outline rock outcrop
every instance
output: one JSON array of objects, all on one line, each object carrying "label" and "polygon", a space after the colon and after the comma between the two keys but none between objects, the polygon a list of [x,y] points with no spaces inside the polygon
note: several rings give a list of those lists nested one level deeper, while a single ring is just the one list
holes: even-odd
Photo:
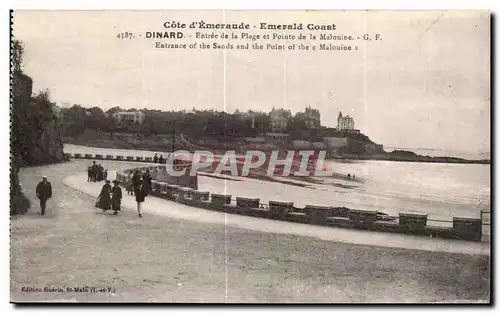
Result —
[{"label": "rock outcrop", "polygon": [[23,214],[29,209],[29,201],[23,196],[18,176],[19,169],[24,166],[32,166],[59,162],[64,160],[63,145],[60,137],[61,133],[61,127],[58,118],[54,114],[52,105],[48,99],[40,96],[32,98],[32,79],[18,71],[13,73],[12,78],[11,121],[11,214]]}]

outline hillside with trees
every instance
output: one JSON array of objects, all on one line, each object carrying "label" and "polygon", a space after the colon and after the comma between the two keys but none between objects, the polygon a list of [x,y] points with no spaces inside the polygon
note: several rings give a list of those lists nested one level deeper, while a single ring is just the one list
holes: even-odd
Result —
[{"label": "hillside with trees", "polygon": [[[161,150],[166,150],[170,151],[172,146],[176,149],[189,149],[178,135],[183,134],[191,143],[203,142],[204,146],[212,148],[216,146],[220,148],[240,144],[245,138],[263,136],[270,131],[270,117],[268,113],[250,111],[242,114],[237,111],[233,114],[212,110],[170,111],[151,110],[145,109],[141,111],[145,114],[145,120],[143,124],[137,124],[130,121],[123,121],[119,123],[112,117],[113,113],[120,111],[137,111],[137,109],[122,110],[118,106],[105,111],[97,107],[86,108],[82,105],[75,105],[62,109],[63,131],[63,140],[67,143],[82,144],[93,146],[115,148],[127,148]],[[361,143],[374,143],[366,136],[359,133],[337,131],[333,128],[322,127],[315,129],[310,129],[306,126],[305,118],[302,114],[298,113],[293,116],[289,116],[287,130],[291,140],[304,140],[321,141],[323,137],[345,137]],[[245,115],[254,115],[254,122],[252,128],[252,120]]]},{"label": "hillside with trees", "polygon": [[32,166],[59,162],[64,160],[63,147],[61,139],[61,132],[60,121],[54,112],[55,104],[51,102],[48,90],[41,91],[33,97],[32,90],[33,80],[23,73],[22,65],[24,50],[22,43],[14,38],[11,48],[11,88],[12,92],[11,103],[11,143],[11,214],[23,214],[29,209],[29,202],[23,194],[19,182],[18,174],[21,167],[26,166]]}]

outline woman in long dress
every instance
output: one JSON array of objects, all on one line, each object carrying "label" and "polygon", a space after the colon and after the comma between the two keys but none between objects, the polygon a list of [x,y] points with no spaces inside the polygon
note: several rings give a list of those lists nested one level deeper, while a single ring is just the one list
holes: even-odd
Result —
[{"label": "woman in long dress", "polygon": [[98,198],[97,205],[97,206],[103,210],[103,213],[107,212],[106,211],[111,209],[111,187],[110,182],[108,179],[102,188]]}]

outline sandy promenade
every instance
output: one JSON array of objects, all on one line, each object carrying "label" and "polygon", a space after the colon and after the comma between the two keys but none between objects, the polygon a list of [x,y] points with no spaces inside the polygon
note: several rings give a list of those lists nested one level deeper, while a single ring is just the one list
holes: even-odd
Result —
[{"label": "sandy promenade", "polygon": [[[96,192],[101,187],[97,184],[87,183],[85,175],[77,174],[84,171],[89,162],[81,160],[63,164],[23,169],[20,178],[25,192],[32,202],[32,207],[28,215],[12,219],[11,250],[11,300],[16,301],[52,300],[58,301],[131,301],[180,302],[426,302],[467,300],[488,300],[489,293],[489,250],[486,244],[398,236],[293,224],[201,210],[151,197],[146,200],[145,218],[139,219],[136,214],[132,196],[124,199],[125,212],[118,216],[104,215],[94,208]],[[41,175],[48,175],[54,190],[54,198],[49,202],[47,216],[38,216],[39,208],[33,191]],[[79,286],[112,287],[116,293],[22,292],[22,287],[74,287]],[[114,170],[135,165],[109,161],[101,161],[106,168]],[[378,247],[383,245],[397,248]],[[416,248],[421,250],[399,249]]]}]

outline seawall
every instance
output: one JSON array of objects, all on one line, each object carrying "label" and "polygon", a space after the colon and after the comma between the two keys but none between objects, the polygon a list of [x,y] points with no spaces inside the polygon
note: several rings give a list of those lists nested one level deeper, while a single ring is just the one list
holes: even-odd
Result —
[{"label": "seawall", "polygon": [[[482,218],[473,218],[453,217],[450,227],[428,225],[428,219],[427,214],[418,214],[401,212],[391,220],[386,216],[381,215],[376,211],[351,209],[343,207],[308,205],[304,207],[296,207],[293,202],[273,201],[262,203],[259,198],[247,198],[224,194],[211,193],[207,190],[200,190],[175,184],[153,180],[151,195],[161,198],[191,206],[215,211],[307,224],[326,226],[405,234],[409,235],[445,238],[472,241],[483,241],[483,225],[490,225],[484,223]],[[149,169],[155,176],[165,170],[165,166],[159,165],[149,165],[137,168],[144,170]],[[128,172],[120,171],[116,176],[121,185],[126,186],[129,182]],[[150,162],[141,158],[140,162]],[[123,159],[111,157],[108,159]],[[86,159],[94,156],[87,155]]]}]

